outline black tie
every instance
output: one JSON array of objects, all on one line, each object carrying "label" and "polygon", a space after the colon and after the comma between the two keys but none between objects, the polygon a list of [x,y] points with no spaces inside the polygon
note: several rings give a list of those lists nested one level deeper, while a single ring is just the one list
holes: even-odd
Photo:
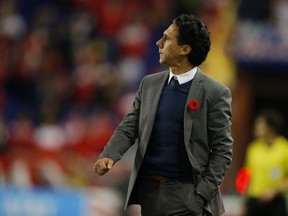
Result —
[{"label": "black tie", "polygon": [[170,84],[174,86],[180,85],[179,84],[177,77],[173,76],[170,81],[169,84]]}]

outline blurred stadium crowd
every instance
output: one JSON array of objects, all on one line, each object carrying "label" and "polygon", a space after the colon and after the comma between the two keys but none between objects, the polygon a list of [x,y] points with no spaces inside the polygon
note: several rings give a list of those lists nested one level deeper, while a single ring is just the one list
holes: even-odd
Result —
[{"label": "blurred stadium crowd", "polygon": [[[146,74],[156,69],[158,62],[157,52],[154,48],[153,37],[158,35],[164,27],[163,23],[170,21],[172,13],[172,5],[167,1],[148,1],[144,7],[142,1],[40,1],[24,1],[1,1],[0,10],[0,23],[1,27],[0,36],[1,55],[0,59],[1,95],[1,172],[7,184],[52,186],[63,185],[80,186],[93,185],[97,179],[93,174],[91,168],[91,161],[95,160],[111,135],[113,130],[130,107],[133,96],[140,79]],[[70,178],[73,173],[78,180]]]},{"label": "blurred stadium crowd", "polygon": [[[203,67],[212,76],[234,89],[236,65],[232,53],[237,46],[231,47],[230,39],[245,41],[241,34],[231,37],[231,33],[235,31],[238,2],[223,0],[192,1],[188,0],[175,1],[167,0],[41,0],[0,0],[0,185],[12,185],[24,187],[42,186],[55,188],[62,187],[84,188],[90,186],[110,186],[117,187],[123,196],[133,154],[127,156],[107,177],[99,178],[93,172],[92,165],[125,113],[129,110],[137,87],[143,76],[163,69],[158,62],[158,51],[155,43],[176,14],[184,12],[191,12],[201,17],[208,26],[212,34],[212,51]],[[274,13],[281,22],[279,25],[287,37],[287,28],[282,27],[287,24],[287,13]],[[248,25],[241,25],[243,32],[250,31]],[[277,7],[281,12],[287,7],[287,3]],[[239,51],[242,56],[249,50],[245,48]],[[285,42],[286,49],[282,47],[284,53],[288,50],[288,46]],[[265,10],[263,4],[258,16]],[[250,6],[256,3],[250,0]],[[279,0],[274,2],[280,3],[286,2]],[[246,8],[242,4],[242,13]],[[249,9],[246,14],[249,19]],[[219,72],[214,72],[215,67]],[[253,53],[247,53],[253,57]]]}]

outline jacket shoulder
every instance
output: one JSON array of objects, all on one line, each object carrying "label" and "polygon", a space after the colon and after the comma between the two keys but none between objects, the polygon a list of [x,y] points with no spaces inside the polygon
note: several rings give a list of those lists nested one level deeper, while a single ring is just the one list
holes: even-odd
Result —
[{"label": "jacket shoulder", "polygon": [[212,78],[203,72],[199,69],[198,70],[198,75],[202,78],[200,78],[204,85],[207,85],[214,91],[220,90],[227,91],[231,92],[229,88],[227,86]]},{"label": "jacket shoulder", "polygon": [[166,70],[162,71],[150,74],[145,76],[143,79],[144,80],[148,79],[149,80],[156,79],[162,77],[166,75],[166,73],[169,73],[169,70]]}]

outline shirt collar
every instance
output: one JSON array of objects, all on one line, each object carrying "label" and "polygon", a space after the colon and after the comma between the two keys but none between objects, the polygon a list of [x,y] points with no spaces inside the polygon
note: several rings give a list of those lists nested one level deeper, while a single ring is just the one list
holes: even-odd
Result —
[{"label": "shirt collar", "polygon": [[170,70],[170,72],[168,82],[169,83],[172,77],[175,76],[178,80],[179,84],[182,84],[188,82],[193,79],[197,71],[197,67],[194,67],[194,68],[182,74],[178,75],[173,74]]}]

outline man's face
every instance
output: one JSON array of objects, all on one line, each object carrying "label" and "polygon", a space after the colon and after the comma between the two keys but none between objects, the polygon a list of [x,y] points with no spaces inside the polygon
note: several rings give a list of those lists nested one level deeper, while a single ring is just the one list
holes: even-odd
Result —
[{"label": "man's face", "polygon": [[265,134],[266,136],[269,130],[269,128],[264,118],[262,117],[258,117],[255,119],[254,128],[254,135],[256,138],[260,138],[265,136]]},{"label": "man's face", "polygon": [[173,23],[163,32],[163,37],[156,42],[157,47],[158,45],[160,57],[159,62],[170,67],[177,66],[185,56],[181,55],[181,50],[182,46],[178,45],[176,36],[178,29],[177,24]]}]

